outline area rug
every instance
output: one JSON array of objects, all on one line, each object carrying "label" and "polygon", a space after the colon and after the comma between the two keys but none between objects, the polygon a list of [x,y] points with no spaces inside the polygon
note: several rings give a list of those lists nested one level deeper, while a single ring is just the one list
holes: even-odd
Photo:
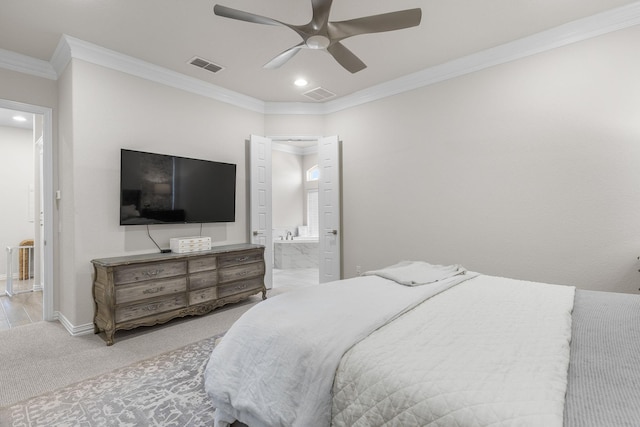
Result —
[{"label": "area rug", "polygon": [[211,352],[219,335],[93,378],[27,400],[0,410],[0,426],[22,427],[49,426],[61,427],[128,426],[213,426],[213,410],[204,388],[204,371]]}]

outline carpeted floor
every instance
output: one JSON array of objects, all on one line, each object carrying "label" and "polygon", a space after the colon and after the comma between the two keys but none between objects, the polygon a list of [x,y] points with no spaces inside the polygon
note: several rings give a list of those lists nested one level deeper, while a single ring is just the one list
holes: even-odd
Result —
[{"label": "carpeted floor", "polygon": [[0,425],[9,427],[68,426],[177,426],[209,426],[213,424],[213,410],[204,389],[203,373],[218,335],[178,349],[36,397],[0,410]]},{"label": "carpeted floor", "polygon": [[[42,321],[0,332],[0,426],[24,427],[37,426],[144,426],[148,425],[169,426],[189,426],[210,425],[211,409],[201,384],[203,366],[212,348],[215,337],[221,335],[247,310],[262,300],[259,294],[240,303],[228,305],[203,316],[175,319],[165,324],[117,332],[114,346],[107,347],[101,335],[70,336],[60,323]],[[295,288],[284,284],[267,292],[270,298]],[[294,276],[300,282],[300,273],[293,271]]]},{"label": "carpeted floor", "polygon": [[[72,337],[60,323],[43,321],[0,332],[0,408],[91,378],[217,335],[226,331],[248,309],[263,300],[258,294],[240,303],[228,305],[203,316],[175,319],[165,324],[116,332],[115,345],[107,347],[102,336],[91,334]],[[267,291],[270,298],[292,289],[287,287],[281,287]]]}]

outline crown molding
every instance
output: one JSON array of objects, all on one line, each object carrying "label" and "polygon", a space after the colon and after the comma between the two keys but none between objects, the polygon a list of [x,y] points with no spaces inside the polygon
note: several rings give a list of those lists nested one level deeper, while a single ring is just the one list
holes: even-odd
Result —
[{"label": "crown molding", "polygon": [[71,58],[78,59],[165,85],[183,90],[253,111],[263,113],[265,108],[263,101],[203,81],[127,55],[66,35],[63,35],[51,61],[59,72],[63,71]]},{"label": "crown molding", "polygon": [[167,69],[66,35],[62,36],[50,62],[44,61],[6,50],[0,49],[0,67],[37,76],[57,80],[73,57],[79,59],[213,99],[239,107],[264,114],[282,114],[325,115],[485,69],[581,41],[640,24],[640,0],[633,3],[578,20],[508,43],[438,65],[323,103],[293,102],[266,102]]},{"label": "crown molding", "polygon": [[2,68],[52,80],[56,80],[58,76],[49,62],[41,60],[28,56],[4,49],[0,49],[0,68]]},{"label": "crown molding", "polygon": [[328,114],[440,82],[554,49],[640,24],[640,2],[635,2],[627,5],[558,26],[548,30],[432,67],[320,104],[311,104],[317,107],[306,106],[296,112],[296,106],[283,103],[266,103],[265,114]]},{"label": "crown molding", "polygon": [[68,41],[68,36],[63,34],[58,43],[51,58],[50,62],[52,66],[55,70],[58,77],[60,77],[70,62],[72,58],[71,47]]}]

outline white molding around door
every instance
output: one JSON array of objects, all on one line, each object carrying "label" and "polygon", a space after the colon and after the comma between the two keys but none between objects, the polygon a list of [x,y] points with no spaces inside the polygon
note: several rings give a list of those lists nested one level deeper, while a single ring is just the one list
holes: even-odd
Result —
[{"label": "white molding around door", "polygon": [[43,264],[44,272],[43,295],[43,319],[47,321],[55,320],[54,311],[54,300],[53,295],[55,287],[54,280],[53,255],[54,241],[53,227],[54,196],[53,131],[53,120],[51,108],[7,100],[0,99],[0,108],[15,110],[33,114],[38,114],[43,116],[43,162],[42,166],[43,182],[43,187],[41,190],[43,194],[44,206],[44,255]]},{"label": "white molding around door", "polygon": [[[342,236],[341,197],[341,146],[337,135],[328,137],[312,137],[317,141],[318,163],[321,173],[319,184],[319,282],[321,283],[340,279],[342,274],[342,260],[341,256]],[[265,279],[268,288],[272,288],[273,248],[272,223],[272,174],[271,162],[273,139],[252,135],[249,143],[250,203],[250,242],[265,245],[265,257],[267,268]],[[293,137],[273,137],[277,140],[288,141]]]}]

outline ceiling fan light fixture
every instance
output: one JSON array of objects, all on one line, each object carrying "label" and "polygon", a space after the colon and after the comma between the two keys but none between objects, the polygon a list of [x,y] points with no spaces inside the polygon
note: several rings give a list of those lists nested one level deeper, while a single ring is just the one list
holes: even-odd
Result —
[{"label": "ceiling fan light fixture", "polygon": [[327,37],[320,35],[315,35],[308,38],[305,43],[308,48],[316,50],[321,49],[325,49],[330,45],[330,41]]},{"label": "ceiling fan light fixture", "polygon": [[236,20],[259,24],[285,27],[294,31],[302,38],[302,42],[286,50],[267,63],[263,67],[269,69],[274,69],[280,67],[294,56],[303,48],[315,50],[325,50],[344,68],[353,74],[366,68],[366,64],[340,42],[344,39],[359,35],[399,30],[416,26],[421,22],[422,12],[420,8],[409,9],[341,21],[331,22],[329,20],[333,0],[311,0],[312,16],[310,23],[303,25],[294,25],[274,19],[217,4],[214,7],[214,13],[219,16]]}]

